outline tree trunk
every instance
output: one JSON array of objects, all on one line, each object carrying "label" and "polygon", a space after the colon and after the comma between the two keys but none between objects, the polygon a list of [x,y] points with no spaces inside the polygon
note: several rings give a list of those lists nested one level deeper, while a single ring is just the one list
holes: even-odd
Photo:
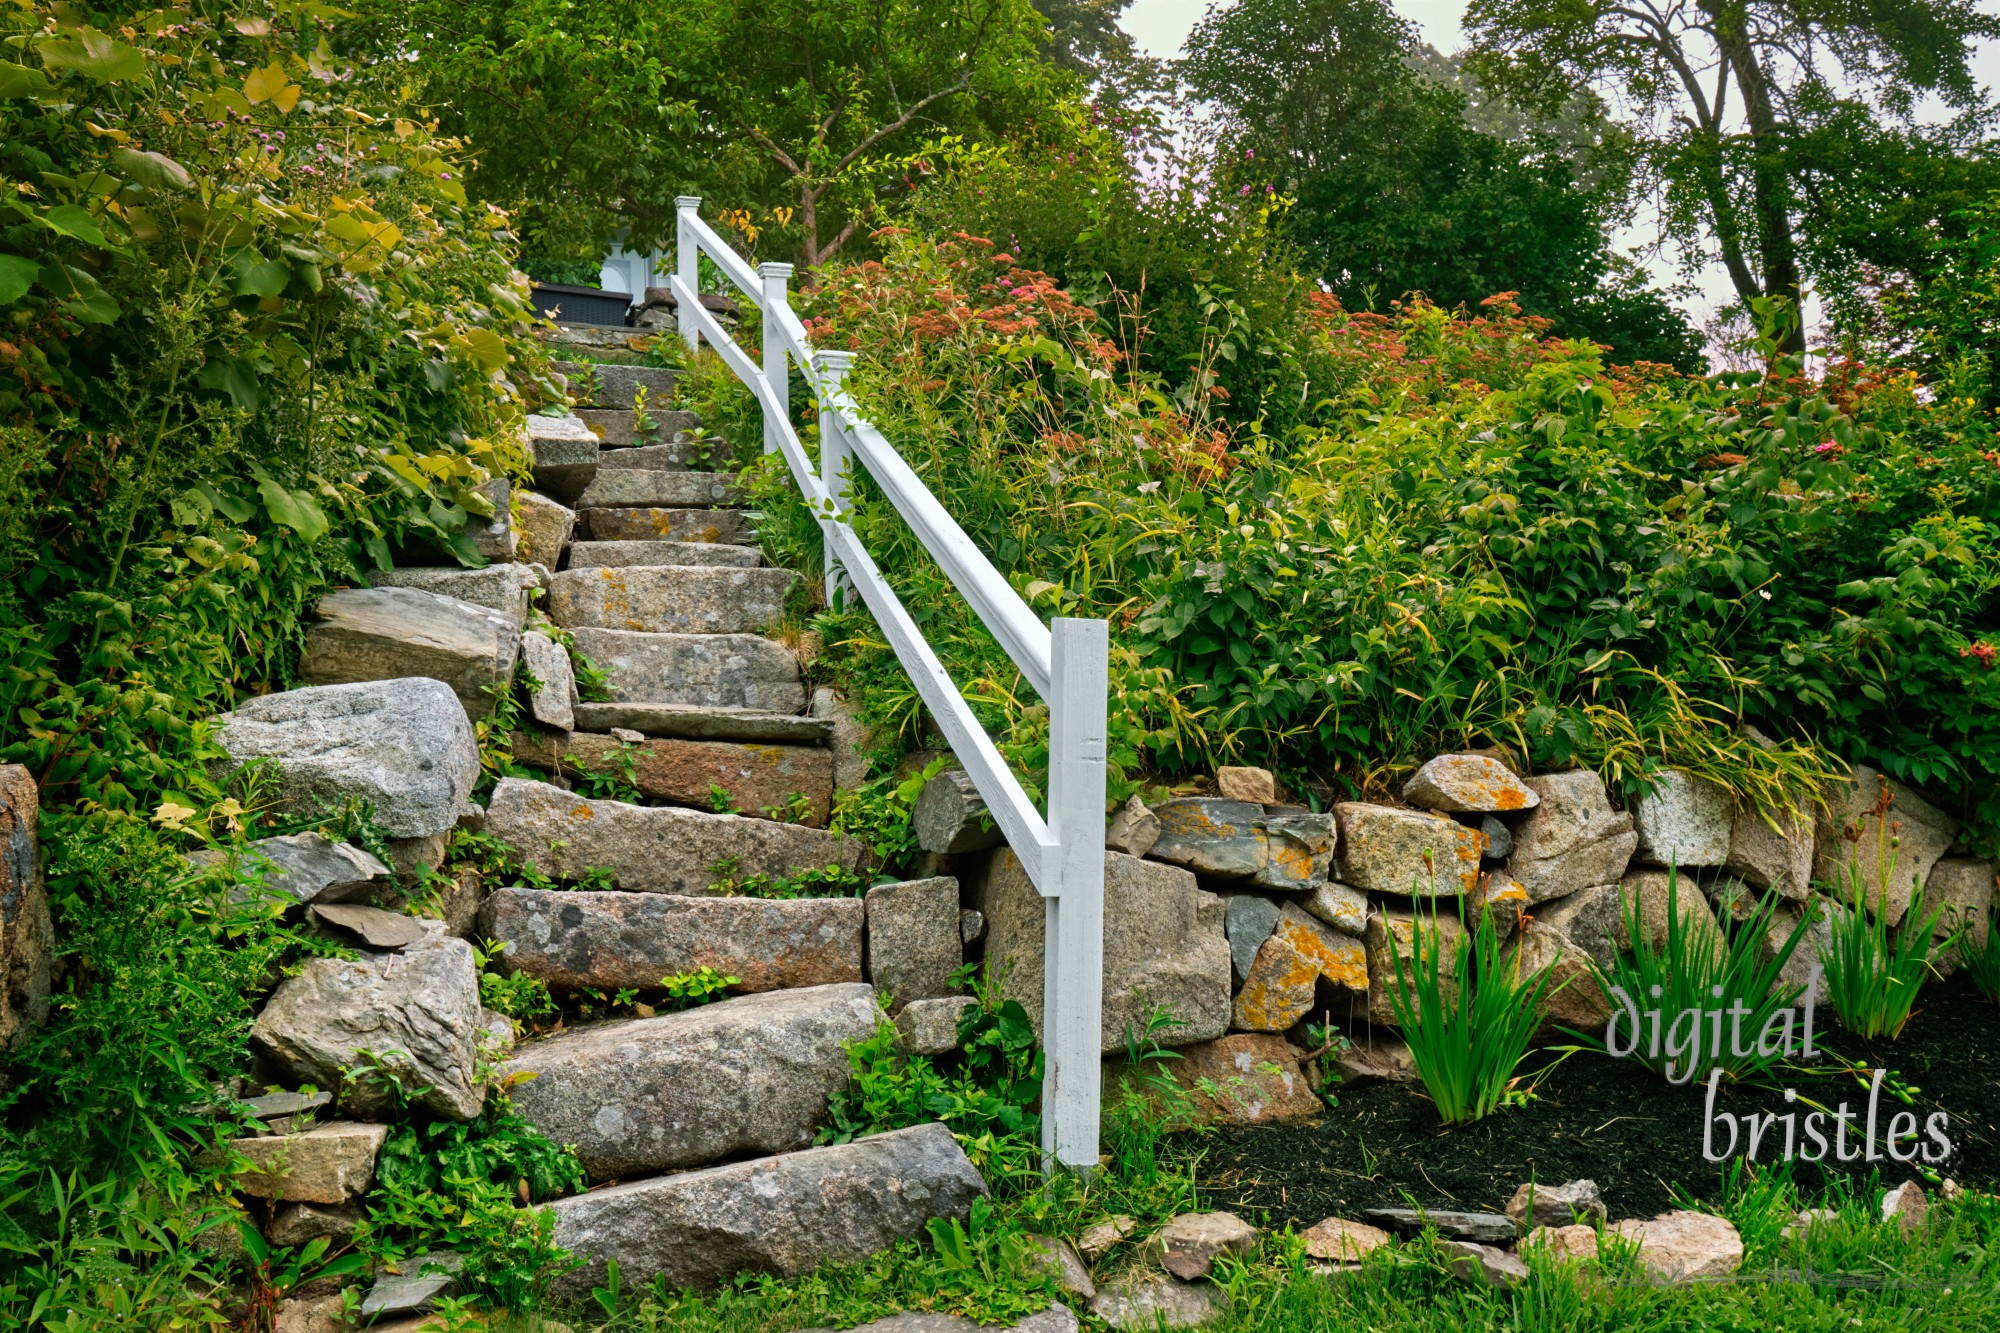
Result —
[{"label": "tree trunk", "polygon": [[1782,132],[1771,102],[1768,79],[1745,32],[1739,26],[1718,26],[1718,43],[1724,58],[1729,61],[1745,100],[1745,114],[1752,150],[1752,206],[1757,228],[1757,243],[1764,295],[1785,297],[1796,315],[1780,346],[1783,352],[1795,354],[1805,352],[1802,312],[1802,284],[1790,214]]}]

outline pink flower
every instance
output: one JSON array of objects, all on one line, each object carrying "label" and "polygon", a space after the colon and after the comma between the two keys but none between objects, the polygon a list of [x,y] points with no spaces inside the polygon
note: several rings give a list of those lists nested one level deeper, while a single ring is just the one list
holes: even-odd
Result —
[{"label": "pink flower", "polygon": [[1254,149],[1246,149],[1245,152],[1244,157],[1246,161],[1254,160]]},{"label": "pink flower", "polygon": [[1240,197],[1246,197],[1251,193],[1252,187],[1246,184],[1240,189]]}]

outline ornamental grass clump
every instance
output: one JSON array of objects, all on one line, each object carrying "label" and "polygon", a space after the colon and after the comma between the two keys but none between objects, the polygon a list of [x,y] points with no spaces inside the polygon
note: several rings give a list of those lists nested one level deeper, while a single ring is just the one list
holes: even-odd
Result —
[{"label": "ornamental grass clump", "polygon": [[[1829,1002],[1843,1027],[1855,1035],[1867,1039],[1899,1037],[1909,1018],[1930,963],[1941,908],[1929,907],[1920,888],[1913,887],[1913,898],[1900,926],[1892,930],[1886,920],[1886,892],[1870,899],[1858,863],[1842,867],[1844,909],[1830,913],[1830,942],[1822,953]],[[1948,950],[1960,938],[1956,932],[1940,946]]]},{"label": "ornamental grass clump", "polygon": [[1411,931],[1410,972],[1405,973],[1400,949],[1390,948],[1395,977],[1389,997],[1417,1070],[1445,1125],[1476,1122],[1508,1102],[1516,1070],[1541,1024],[1541,1010],[1551,977],[1547,967],[1524,976],[1516,965],[1502,957],[1502,946],[1490,916],[1482,912],[1469,934],[1459,933],[1447,964],[1443,934],[1434,921],[1427,926],[1420,920]]},{"label": "ornamental grass clump", "polygon": [[1989,911],[1983,940],[1968,926],[1959,945],[1961,963],[1964,970],[1983,995],[1990,1000],[2000,1001],[2000,915]]},{"label": "ornamental grass clump", "polygon": [[1782,974],[1805,935],[1808,922],[1803,918],[1767,958],[1764,951],[1777,917],[1778,895],[1768,892],[1744,921],[1718,921],[1714,931],[1694,927],[1680,909],[1681,879],[1674,868],[1668,872],[1665,934],[1659,938],[1647,924],[1640,895],[1627,889],[1624,902],[1625,941],[1611,966],[1593,968],[1614,1017],[1604,1034],[1576,1034],[1594,1048],[1639,1062],[1678,1086],[1719,1067],[1731,1081],[1765,1075],[1797,1051],[1796,1013],[1791,1008],[1801,988],[1781,984]]}]

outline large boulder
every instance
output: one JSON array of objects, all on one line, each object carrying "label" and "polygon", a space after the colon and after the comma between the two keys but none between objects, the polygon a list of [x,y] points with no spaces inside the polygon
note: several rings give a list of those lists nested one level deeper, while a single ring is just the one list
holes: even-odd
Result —
[{"label": "large boulder", "polygon": [[657,988],[665,976],[695,972],[704,967],[738,980],[732,989],[746,993],[861,981],[864,904],[855,898],[775,899],[616,892],[552,891],[510,887],[497,890],[487,900],[481,915],[482,933],[503,946],[501,961],[508,970],[532,976],[559,990]]},{"label": "large boulder", "polygon": [[1775,889],[1781,898],[1802,902],[1810,892],[1815,852],[1815,820],[1811,809],[1801,804],[1765,811],[1748,802],[1739,802],[1733,809],[1728,853],[1723,863],[1723,870],[1756,890]]},{"label": "large boulder", "polygon": [[24,766],[0,764],[0,1051],[18,1045],[48,1018],[52,972],[53,926],[41,869],[37,836],[39,797],[37,784]]},{"label": "large boulder", "polygon": [[1340,881],[1359,890],[1419,897],[1449,896],[1468,892],[1476,886],[1485,839],[1481,832],[1448,818],[1420,811],[1346,801],[1335,806],[1340,828]]},{"label": "large boulder", "polygon": [[879,1018],[873,991],[863,984],[846,984],[777,991],[733,998],[658,1017],[583,1026],[523,1045],[499,1075],[513,1081],[511,1096],[518,1113],[556,1142],[572,1145],[592,1181],[704,1165],[733,1155],[787,1152],[808,1146],[826,1114],[829,1099],[850,1078],[846,1046],[872,1036]]},{"label": "large boulder", "polygon": [[1849,901],[1857,882],[1863,901],[1891,927],[1899,923],[1908,910],[1915,887],[1923,884],[1958,834],[1959,822],[1935,808],[1910,789],[1866,766],[1855,766],[1849,778],[1829,792],[1818,830],[1814,874],[1838,899]]},{"label": "large boulder", "polygon": [[568,569],[552,576],[548,614],[558,624],[566,627],[655,632],[720,634],[758,632],[779,618],[800,576],[785,569],[709,566],[629,566]]},{"label": "large boulder", "polygon": [[446,596],[492,610],[509,618],[518,634],[526,622],[532,592],[541,586],[541,575],[527,563],[504,563],[473,569],[458,567],[403,567],[369,573],[369,582],[376,587],[399,587]]},{"label": "large boulder", "polygon": [[605,674],[605,686],[612,703],[674,703],[712,707],[748,708],[779,713],[800,713],[806,701],[796,657],[779,642],[746,634],[661,634],[612,629],[578,629],[572,635],[576,648]]},{"label": "large boulder", "polygon": [[872,887],[866,896],[868,978],[878,991],[900,1005],[910,1001],[945,997],[954,993],[953,975],[965,962],[959,922],[959,885],[952,877],[935,877]]},{"label": "large boulder", "polygon": [[238,882],[233,901],[246,901],[253,897],[274,897],[292,904],[334,903],[373,899],[394,888],[391,868],[366,850],[313,832],[260,839],[243,845],[205,848],[189,853],[186,859],[200,869],[227,868]]},{"label": "large boulder", "polygon": [[393,838],[428,837],[450,831],[465,808],[481,767],[468,713],[449,686],[429,678],[406,678],[301,689],[252,698],[217,719],[213,739],[228,754],[213,775],[224,781],[253,762],[266,761],[264,796],[279,813],[310,813],[354,799],[370,804],[375,821]]},{"label": "large boulder", "polygon": [[577,880],[593,869],[609,871],[613,885],[621,890],[678,894],[709,894],[729,878],[794,876],[808,869],[857,868],[866,849],[861,842],[805,826],[673,807],[647,807],[583,798],[547,783],[505,777],[496,786],[486,812],[486,831],[542,873],[564,880]]},{"label": "large boulder", "polygon": [[[1143,1033],[1154,1008],[1169,1009],[1180,1024],[1159,1035],[1167,1045],[1185,1045],[1220,1037],[1229,1025],[1231,967],[1222,900],[1199,889],[1192,873],[1175,867],[1107,852],[1104,863],[1104,965],[1101,1039],[1104,1052],[1124,1050],[1128,1029]],[[997,974],[1004,968],[1003,996],[1021,1001],[1039,1035],[1042,1030],[1045,904],[1012,849],[993,851],[976,904],[987,920],[986,958]]]},{"label": "large boulder", "polygon": [[837,1145],[648,1179],[558,1200],[549,1206],[556,1218],[555,1243],[583,1260],[581,1267],[556,1280],[555,1297],[580,1300],[606,1281],[608,1261],[617,1260],[623,1282],[636,1289],[662,1279],[666,1288],[713,1288],[741,1271],[793,1278],[828,1263],[855,1263],[902,1240],[918,1238],[933,1217],[963,1218],[987,1188],[947,1128],[934,1122]]},{"label": "large boulder", "polygon": [[1683,867],[1722,865],[1728,858],[1733,824],[1733,798],[1726,787],[1677,769],[1659,774],[1651,792],[1637,800],[1632,812],[1637,858],[1649,865]]},{"label": "large boulder", "polygon": [[[284,1070],[290,1082],[340,1088],[339,1107],[358,1118],[379,1118],[392,1105],[391,1090],[375,1068],[396,1078],[422,1108],[448,1120],[470,1120],[483,1109],[484,1095],[479,1044],[485,1025],[472,949],[465,941],[439,935],[399,952],[350,960],[316,957],[276,988],[251,1031],[252,1046]],[[356,1071],[343,1085],[343,1070]]]},{"label": "large boulder", "polygon": [[1517,831],[1507,870],[1535,902],[1566,895],[1591,886],[1616,882],[1623,876],[1638,842],[1630,815],[1612,811],[1603,780],[1593,771],[1579,770],[1525,779],[1540,798],[1540,804]]},{"label": "large boulder", "polygon": [[1490,755],[1465,753],[1438,756],[1425,763],[1404,786],[1401,798],[1412,807],[1443,812],[1484,813],[1533,809],[1540,797],[1503,763]]},{"label": "large boulder", "polygon": [[470,717],[484,718],[495,704],[494,689],[510,681],[519,646],[520,625],[512,615],[446,595],[409,588],[383,587],[341,590],[322,597],[314,609],[315,621],[308,626],[298,674],[312,686],[427,676],[450,685]]},{"label": "large boulder", "polygon": [[520,730],[513,738],[513,755],[517,763],[550,772],[609,775],[628,780],[643,798],[712,810],[718,790],[738,812],[775,811],[806,826],[823,827],[830,817],[833,794],[832,757],[826,748],[662,737],[631,739],[581,730],[561,736]]}]

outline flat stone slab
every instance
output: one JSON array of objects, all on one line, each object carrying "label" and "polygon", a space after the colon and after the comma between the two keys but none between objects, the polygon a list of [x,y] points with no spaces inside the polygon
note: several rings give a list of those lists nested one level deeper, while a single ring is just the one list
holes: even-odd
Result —
[{"label": "flat stone slab", "polygon": [[312,916],[358,937],[371,948],[382,950],[401,949],[424,938],[427,933],[419,920],[406,914],[360,904],[316,903],[310,910]]},{"label": "flat stone slab", "polygon": [[1365,1216],[1390,1230],[1406,1234],[1419,1234],[1427,1225],[1435,1228],[1439,1235],[1448,1239],[1465,1240],[1491,1245],[1510,1245],[1516,1237],[1517,1229],[1513,1219],[1501,1214],[1398,1208],[1365,1209]]},{"label": "flat stone slab", "polygon": [[641,566],[612,568],[572,568],[552,576],[549,597],[549,615],[558,624],[568,628],[596,628],[651,632],[725,634],[758,632],[781,617],[788,596],[801,579],[794,571],[776,569],[699,566]]},{"label": "flat stone slab", "polygon": [[596,541],[653,540],[744,544],[752,539],[746,511],[724,508],[622,507],[588,509],[579,514],[579,528]]},{"label": "flat stone slab", "polygon": [[856,898],[767,899],[642,893],[555,891],[508,887],[493,892],[482,909],[482,933],[504,945],[503,964],[510,971],[534,976],[556,989],[657,988],[664,976],[706,968],[739,979],[733,990],[746,993],[861,981],[864,903]]},{"label": "flat stone slab", "polygon": [[600,703],[575,704],[574,723],[579,730],[607,733],[614,728],[633,730],[649,736],[765,742],[801,745],[830,745],[835,725],[829,718],[746,709],[658,703]]},{"label": "flat stone slab", "polygon": [[863,843],[804,826],[673,807],[644,807],[583,798],[548,784],[506,777],[497,784],[487,810],[486,830],[543,873],[574,882],[594,867],[610,870],[616,888],[628,891],[706,895],[722,880],[758,875],[785,876],[835,865],[854,870],[866,851]]},{"label": "flat stone slab", "polygon": [[599,440],[579,418],[529,416],[524,427],[534,460],[533,476],[536,489],[565,505],[572,505],[588,487],[598,470],[601,447]]},{"label": "flat stone slab", "polygon": [[344,842],[334,842],[315,832],[261,839],[238,846],[202,848],[186,854],[188,863],[204,869],[229,866],[239,881],[230,898],[237,903],[258,896],[274,896],[300,904],[341,902],[369,898],[394,886],[391,869],[367,851]]},{"label": "flat stone slab", "polygon": [[464,1257],[456,1252],[444,1251],[417,1255],[378,1270],[372,1287],[360,1303],[360,1315],[370,1319],[386,1315],[417,1314],[431,1309],[437,1300],[456,1290],[456,1275],[463,1267]]},{"label": "flat stone slab", "polygon": [[501,1077],[534,1076],[511,1087],[516,1110],[552,1140],[573,1146],[589,1179],[598,1181],[640,1173],[702,1166],[733,1155],[788,1152],[807,1147],[826,1115],[828,1100],[850,1078],[846,1046],[873,1035],[878,1013],[871,988],[852,983],[783,990],[729,999],[658,1017],[584,1026],[524,1045],[502,1069]]},{"label": "flat stone slab", "polygon": [[370,571],[367,576],[372,586],[409,588],[451,597],[510,616],[517,634],[526,623],[531,591],[541,585],[541,575],[527,563],[494,564],[478,570],[458,567],[401,567],[384,571]]},{"label": "flat stone slab", "polygon": [[652,566],[684,567],[703,566],[754,568],[762,564],[762,556],[758,548],[717,542],[698,542],[663,540],[577,541],[570,546],[570,569]]},{"label": "flat stone slab", "polygon": [[307,627],[299,677],[311,685],[335,685],[426,676],[451,686],[469,717],[480,718],[490,713],[494,700],[490,690],[510,679],[519,644],[520,624],[512,615],[450,596],[408,588],[386,587],[335,591],[321,598],[314,610],[315,621]]},{"label": "flat stone slab", "polygon": [[653,443],[660,435],[661,427],[655,414],[649,410],[648,416],[655,418],[641,434],[636,411],[629,408],[574,407],[572,411],[574,416],[590,428],[604,446],[622,448]]},{"label": "flat stone slab", "polygon": [[[753,634],[660,634],[611,629],[578,629],[572,633],[577,650],[605,673],[607,690],[614,702],[626,704],[670,704],[709,708],[740,708],[780,714],[802,714],[806,698],[796,657],[779,643]],[[579,725],[592,725],[580,715]]]},{"label": "flat stone slab", "polygon": [[376,1158],[386,1138],[388,1126],[340,1121],[320,1126],[303,1133],[234,1139],[232,1149],[251,1163],[251,1170],[231,1182],[238,1191],[252,1196],[283,1201],[338,1204],[360,1197],[373,1183]]},{"label": "flat stone slab", "polygon": [[902,1240],[920,1237],[932,1217],[962,1218],[987,1187],[944,1125],[933,1122],[852,1142],[620,1185],[555,1201],[555,1243],[584,1260],[580,1268],[556,1280],[553,1293],[560,1299],[581,1299],[606,1280],[608,1259],[617,1259],[623,1281],[637,1289],[663,1277],[668,1287],[713,1288],[740,1271],[795,1277],[826,1263],[855,1263]]},{"label": "flat stone slab", "polygon": [[672,399],[676,374],[668,368],[601,363],[560,361],[553,363],[555,370],[565,376],[572,396],[582,405],[630,411],[635,405],[637,388],[646,387],[649,408],[664,408]]},{"label": "flat stone slab", "polygon": [[[735,505],[743,499],[731,474],[601,466],[577,500],[576,507],[585,509],[608,508],[691,508]],[[598,533],[593,523],[593,536]]]},{"label": "flat stone slab", "polygon": [[518,764],[565,774],[607,773],[629,780],[645,798],[711,810],[717,788],[727,795],[740,813],[753,814],[767,811],[812,827],[824,827],[830,815],[833,793],[833,760],[827,748],[652,737],[631,744],[605,734],[580,731],[563,734],[515,732],[512,751]]}]

